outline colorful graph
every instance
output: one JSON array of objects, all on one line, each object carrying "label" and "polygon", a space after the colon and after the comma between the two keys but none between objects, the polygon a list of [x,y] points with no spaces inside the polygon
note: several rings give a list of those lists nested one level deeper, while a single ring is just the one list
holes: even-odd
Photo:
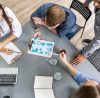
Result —
[{"label": "colorful graph", "polygon": [[43,40],[36,39],[32,39],[32,43],[30,51],[32,54],[46,57],[51,57],[52,55],[53,48],[54,46],[54,42],[47,41]]}]

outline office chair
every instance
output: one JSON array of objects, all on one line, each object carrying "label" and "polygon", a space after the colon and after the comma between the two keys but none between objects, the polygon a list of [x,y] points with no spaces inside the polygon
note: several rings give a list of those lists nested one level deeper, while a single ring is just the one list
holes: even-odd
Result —
[{"label": "office chair", "polygon": [[[84,26],[82,26],[76,25],[78,26],[82,28],[83,28],[82,33],[80,39],[82,37],[86,24],[88,20],[92,14],[90,10],[88,8],[84,7],[84,6],[81,2],[77,0],[73,0],[71,4],[70,9],[72,8],[79,12],[84,18],[85,19],[85,23]],[[80,28],[80,30],[81,30],[81,29]]]}]

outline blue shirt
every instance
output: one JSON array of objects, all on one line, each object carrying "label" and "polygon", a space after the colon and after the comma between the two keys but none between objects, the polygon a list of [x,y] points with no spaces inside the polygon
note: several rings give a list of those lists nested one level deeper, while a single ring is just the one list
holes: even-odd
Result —
[{"label": "blue shirt", "polygon": [[98,81],[92,78],[87,77],[80,72],[78,71],[76,75],[73,77],[76,82],[80,85],[82,85],[88,80],[92,80],[96,81],[100,83],[100,81]]},{"label": "blue shirt", "polygon": [[[62,7],[65,10],[66,14],[67,14],[65,18],[65,21],[62,24],[60,24],[60,26],[57,27],[57,33],[61,37],[61,36],[65,36],[66,34],[68,34],[68,33],[72,33],[76,31],[75,27],[76,28],[76,17],[74,14],[70,9],[67,9],[68,8]],[[33,12],[33,14],[31,15],[31,17],[38,17],[43,19],[45,17],[45,13],[47,9],[54,4],[53,3],[48,3],[41,6],[35,12]],[[68,16],[67,16],[68,15]]]}]

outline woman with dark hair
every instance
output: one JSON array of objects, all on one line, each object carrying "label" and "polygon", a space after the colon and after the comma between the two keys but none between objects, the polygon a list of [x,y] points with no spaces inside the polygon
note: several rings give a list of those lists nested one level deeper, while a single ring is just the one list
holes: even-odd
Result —
[{"label": "woman with dark hair", "polygon": [[17,38],[20,37],[21,33],[22,33],[22,29],[20,24],[14,13],[13,14],[12,10],[7,7],[3,6],[0,4],[0,52],[5,52],[6,54],[10,54],[11,52],[12,51],[6,48],[4,48],[5,45]]},{"label": "woman with dark hair", "polygon": [[100,83],[99,85],[100,82],[96,82],[98,81],[92,79],[85,76],[71,65],[68,61],[66,57],[66,52],[65,51],[61,51],[59,56],[60,58],[64,63],[72,76],[76,82],[80,85],[82,86],[77,90],[79,91],[77,91],[73,94],[69,97],[71,98],[100,98]]}]

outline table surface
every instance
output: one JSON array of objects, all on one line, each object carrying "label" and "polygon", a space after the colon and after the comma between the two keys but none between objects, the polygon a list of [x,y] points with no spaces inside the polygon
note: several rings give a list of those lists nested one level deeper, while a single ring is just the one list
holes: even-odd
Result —
[{"label": "table surface", "polygon": [[[7,67],[9,68],[14,67],[18,67],[19,71],[18,76],[18,81],[17,85],[11,86],[1,86],[0,89],[0,98],[1,98],[6,95],[12,96],[10,97],[13,98],[35,98],[34,94],[34,90],[33,88],[35,76],[55,76],[53,75],[57,72],[61,72],[62,74],[62,79],[58,81],[54,79],[53,82],[53,88],[54,94],[56,98],[66,98],[75,90],[79,87],[77,84],[68,73],[68,71],[61,65],[65,65],[59,60],[59,57],[55,56],[52,57],[57,59],[57,64],[55,65],[51,65],[45,57],[35,56],[36,55],[27,54],[27,47],[28,49],[27,43],[32,36],[33,36],[34,32],[33,28],[31,26],[30,22],[29,22],[24,25],[23,26],[23,33],[21,37],[18,40],[14,41],[14,42],[19,49],[23,52],[22,56],[16,62],[11,65],[7,65],[7,64],[1,57],[0,60],[0,67]],[[69,42],[67,38],[60,38],[55,34],[52,33],[47,29],[43,27],[40,27],[42,34],[43,39],[48,40],[46,41],[51,41],[55,42],[54,52],[57,52],[62,49],[66,49],[68,55],[67,56],[69,61],[77,52],[78,52],[76,48]],[[91,65],[90,62],[89,64]],[[88,62],[87,60],[86,62]]]}]

